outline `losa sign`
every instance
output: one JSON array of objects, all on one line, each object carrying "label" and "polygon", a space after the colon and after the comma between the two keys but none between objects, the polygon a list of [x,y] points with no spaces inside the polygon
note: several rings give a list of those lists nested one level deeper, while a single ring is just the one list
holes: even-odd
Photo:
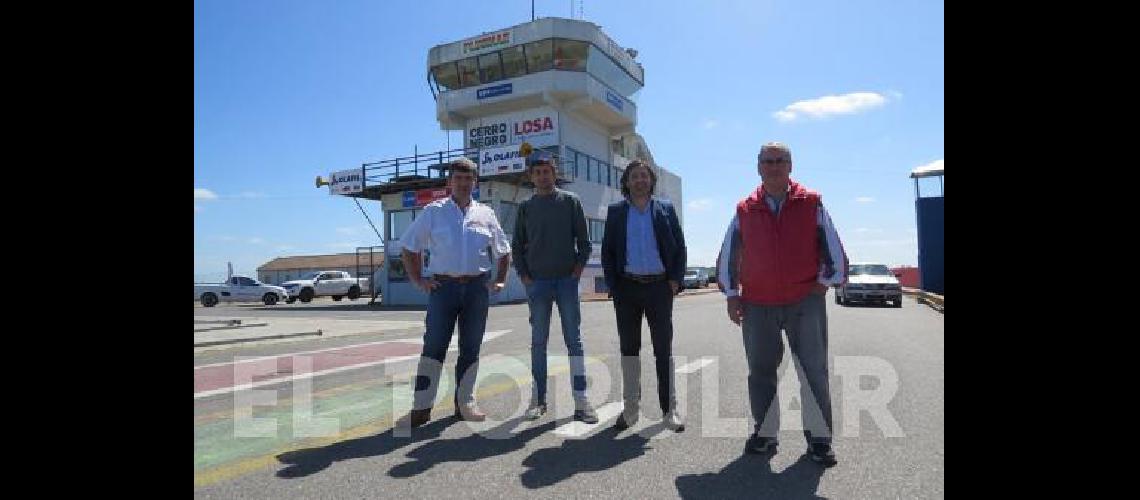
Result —
[{"label": "losa sign", "polygon": [[514,124],[514,136],[520,136],[545,132],[554,130],[553,121],[551,117],[547,116],[541,118],[537,118],[533,120],[525,120]]}]

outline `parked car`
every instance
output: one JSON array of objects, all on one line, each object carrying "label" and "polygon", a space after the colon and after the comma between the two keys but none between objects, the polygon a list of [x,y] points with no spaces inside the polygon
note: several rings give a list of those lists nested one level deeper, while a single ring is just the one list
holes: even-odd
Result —
[{"label": "parked car", "polygon": [[844,305],[854,302],[877,302],[885,305],[888,301],[892,302],[893,307],[902,307],[902,296],[901,287],[898,280],[886,265],[875,263],[854,263],[849,266],[848,277],[846,282],[836,287],[835,300],[837,304]]},{"label": "parked car", "polygon": [[279,301],[288,299],[288,293],[284,287],[260,283],[255,279],[243,276],[232,276],[227,282],[216,284],[194,284],[194,291],[195,297],[204,307],[212,307],[223,301],[228,302],[251,302],[260,301],[267,305],[274,305]]},{"label": "parked car", "polygon": [[331,296],[335,302],[345,297],[355,300],[368,290],[369,278],[353,278],[349,273],[342,271],[321,271],[313,275],[310,279],[295,280],[284,282],[283,286],[288,293],[287,303],[291,304],[298,300],[304,303],[309,303],[314,297]]},{"label": "parked car", "polygon": [[685,271],[685,274],[683,278],[682,288],[703,288],[707,286],[710,278],[707,271],[702,268],[691,268]]}]

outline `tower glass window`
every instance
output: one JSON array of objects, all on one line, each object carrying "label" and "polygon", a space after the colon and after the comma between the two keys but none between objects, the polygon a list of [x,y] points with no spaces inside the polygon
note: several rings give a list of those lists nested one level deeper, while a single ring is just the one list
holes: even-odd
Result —
[{"label": "tower glass window", "polygon": [[480,84],[478,63],[476,57],[471,57],[458,61],[458,67],[460,79],[462,87],[467,87]]},{"label": "tower glass window", "polygon": [[515,46],[501,50],[502,60],[505,78],[511,78],[524,75],[526,74],[526,62],[522,46]]},{"label": "tower glass window", "polygon": [[503,79],[503,70],[499,51],[479,56],[479,64],[481,79],[482,83],[488,83],[497,81]]},{"label": "tower glass window", "polygon": [[554,50],[553,67],[557,69],[571,71],[585,71],[589,45],[585,42],[575,40],[557,39],[554,42]]},{"label": "tower glass window", "polygon": [[460,88],[459,77],[456,67],[456,63],[452,62],[438,65],[433,68],[433,74],[436,82],[440,89],[444,91],[452,90]]},{"label": "tower glass window", "polygon": [[552,66],[553,50],[553,39],[547,39],[525,44],[525,50],[528,72],[532,73],[549,70]]}]

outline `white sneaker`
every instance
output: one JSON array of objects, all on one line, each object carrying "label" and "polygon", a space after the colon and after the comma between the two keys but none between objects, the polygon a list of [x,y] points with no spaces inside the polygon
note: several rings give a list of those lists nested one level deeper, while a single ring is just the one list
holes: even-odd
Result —
[{"label": "white sneaker", "polygon": [[663,418],[663,422],[664,426],[675,432],[683,432],[685,427],[682,418],[677,410],[672,410],[665,414]]},{"label": "white sneaker", "polygon": [[547,411],[547,406],[545,402],[537,401],[532,401],[524,415],[525,420],[536,420],[542,417]]}]

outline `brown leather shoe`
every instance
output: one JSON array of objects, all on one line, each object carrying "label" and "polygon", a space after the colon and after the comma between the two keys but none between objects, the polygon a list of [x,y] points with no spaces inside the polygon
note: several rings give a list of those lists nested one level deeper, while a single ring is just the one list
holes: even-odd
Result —
[{"label": "brown leather shoe", "polygon": [[415,428],[423,425],[430,421],[430,417],[431,409],[413,409],[406,418],[411,428]]},{"label": "brown leather shoe", "polygon": [[456,406],[455,416],[461,420],[477,422],[483,422],[486,418],[486,414],[478,410],[473,403],[471,404],[461,404]]}]

